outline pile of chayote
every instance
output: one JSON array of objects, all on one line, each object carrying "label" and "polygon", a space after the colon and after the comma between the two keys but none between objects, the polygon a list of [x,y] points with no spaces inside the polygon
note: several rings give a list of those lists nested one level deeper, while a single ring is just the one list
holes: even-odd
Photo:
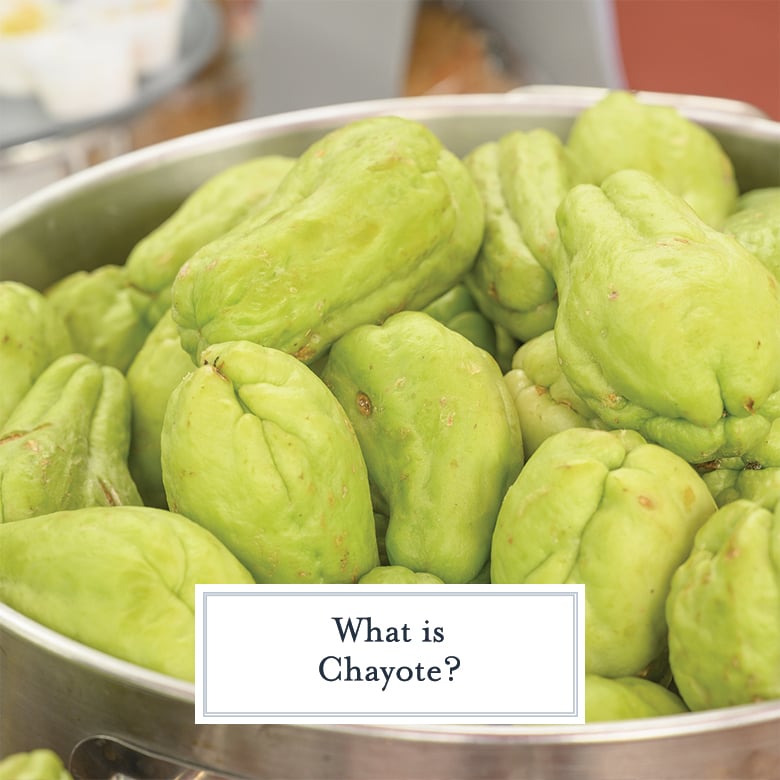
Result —
[{"label": "pile of chayote", "polygon": [[644,105],[628,92],[613,92],[578,116],[565,140],[544,129],[511,132],[458,157],[420,122],[393,116],[368,117],[332,131],[294,158],[271,156],[236,164],[206,182],[118,264],[72,274],[44,292],[7,280],[0,287],[0,599],[26,615],[87,645],[168,675],[193,679],[195,583],[585,583],[587,720],[633,718],[780,699],[780,186],[740,193],[730,160],[712,134],[670,107]]}]

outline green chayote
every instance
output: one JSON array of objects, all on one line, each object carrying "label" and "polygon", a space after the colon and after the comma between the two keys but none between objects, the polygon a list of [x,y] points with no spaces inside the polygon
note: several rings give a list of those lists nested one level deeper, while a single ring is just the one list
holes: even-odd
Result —
[{"label": "green chayote", "polygon": [[190,357],[181,346],[178,329],[169,310],[156,324],[128,369],[126,376],[132,405],[131,435],[128,462],[131,474],[146,505],[167,508],[162,476],[160,440],[168,398],[184,376],[196,368]]},{"label": "green chayote", "polygon": [[497,347],[495,326],[492,321],[483,315],[478,308],[466,284],[462,282],[456,285],[422,309],[422,311],[450,328],[460,333],[466,337],[476,345],[495,356]]},{"label": "green chayote", "polygon": [[73,343],[73,350],[84,354],[101,364],[115,367],[124,373],[150,331],[146,316],[151,303],[151,297],[132,286],[123,266],[105,265],[91,271],[77,271],[60,280],[45,291],[46,296],[65,322]]},{"label": "green chayote", "polygon": [[639,675],[665,651],[666,629],[664,606],[672,575],[691,550],[695,533],[716,508],[712,496],[696,471],[680,457],[659,446],[648,443],[635,431],[607,431],[573,427],[548,437],[530,457],[514,484],[508,489],[496,522],[491,551],[491,581],[496,584],[584,584],[586,605],[585,632],[586,672],[611,677]]},{"label": "green chayote", "polygon": [[48,300],[38,291],[21,283],[9,281],[0,281],[0,379],[0,428],[40,374],[56,359],[72,352],[73,347],[64,322]]},{"label": "green chayote", "polygon": [[687,202],[704,222],[717,228],[734,208],[738,191],[732,163],[714,135],[703,126],[690,120],[674,107],[645,104],[629,92],[616,90],[579,114],[570,130],[566,144],[568,150],[576,157],[581,173],[588,182],[599,185],[611,174],[624,169],[641,170],[653,176],[667,189]]},{"label": "green chayote", "polygon": [[448,582],[467,582],[476,576],[488,558],[493,527],[504,492],[518,474],[523,462],[522,433],[498,364],[488,353],[423,312],[405,311],[393,315],[381,325],[366,325],[351,330],[333,345],[322,378],[345,409],[357,433],[371,481],[387,505],[389,521],[384,543],[390,563],[433,574]]},{"label": "green chayote", "polygon": [[0,780],[73,780],[72,776],[64,765],[62,760],[53,750],[39,748],[31,751],[14,753],[0,758]]},{"label": "green chayote", "polygon": [[639,677],[606,678],[598,675],[588,674],[585,679],[585,698],[586,722],[604,722],[672,715],[687,712],[687,707],[679,696],[670,690],[659,684]]},{"label": "green chayote", "polygon": [[685,203],[645,172],[626,170],[610,175],[601,186],[578,185],[567,193],[557,213],[564,253],[556,275],[560,300],[554,332],[562,371],[574,390],[609,428],[632,428],[694,463],[743,454],[767,434],[780,390],[780,290],[774,276],[736,240],[705,225]]},{"label": "green chayote", "polygon": [[546,438],[558,431],[575,427],[604,427],[592,411],[573,390],[560,369],[553,330],[550,330],[521,345],[514,353],[510,370],[504,376],[517,410],[523,435],[526,458],[530,456]]},{"label": "green chayote", "polygon": [[520,341],[529,339],[553,327],[557,308],[555,283],[551,272],[558,242],[555,213],[560,200],[576,179],[575,166],[558,137],[542,128],[525,133],[517,131],[477,147],[464,159],[482,196],[485,212],[485,228],[483,242],[473,268],[465,279],[481,310]]},{"label": "green chayote", "polygon": [[169,506],[214,532],[261,583],[352,583],[379,563],[376,530],[366,469],[355,434],[342,408],[319,378],[304,363],[282,351],[247,342],[231,342],[209,346],[202,354],[202,365],[186,376],[171,394],[165,415],[161,443],[163,481]]},{"label": "green chayote", "polygon": [[0,524],[0,601],[37,622],[86,645],[132,663],[185,680],[194,680],[195,654],[195,584],[254,584],[251,575],[213,535],[181,515],[150,507],[111,506],[64,511],[30,518],[24,522]]},{"label": "green chayote", "polygon": [[81,354],[70,354],[57,359],[42,373],[0,430],[0,524],[58,511],[99,505],[142,504],[127,465],[130,431],[130,402],[126,379],[117,369],[99,365]]},{"label": "green chayote", "polygon": [[208,344],[234,340],[247,340],[291,353],[306,363],[316,360],[341,335],[360,323],[379,322],[398,309],[423,307],[456,284],[472,264],[482,238],[484,216],[479,196],[465,165],[423,124],[399,117],[379,116],[351,122],[319,139],[305,150],[258,215],[248,218],[220,238],[206,245],[183,265],[172,286],[173,314],[181,333],[183,346],[195,359]]},{"label": "green chayote", "polygon": [[721,227],[723,231],[732,235],[764,264],[780,282],[780,186],[748,191],[739,196],[734,211],[727,218]]},{"label": "green chayote", "polygon": [[[766,437],[750,448],[740,457],[723,458],[697,465],[698,470],[715,498],[718,505],[722,506],[739,498],[750,500],[766,507],[773,506],[780,498],[780,410],[777,410]],[[776,400],[780,401],[780,393]]]},{"label": "green chayote", "polygon": [[673,576],[666,608],[669,630],[669,657],[676,684],[684,701],[692,711],[780,698],[780,502],[769,508],[745,499],[738,499],[718,509],[697,533],[692,551]]},{"label": "green chayote", "polygon": [[403,566],[394,565],[376,566],[359,579],[359,584],[443,584],[443,580],[435,575],[425,572],[416,572]]},{"label": "green chayote", "polygon": [[134,246],[126,261],[127,277],[132,285],[155,299],[148,315],[151,325],[167,312],[171,303],[170,288],[180,267],[201,247],[227,232],[246,217],[259,210],[294,163],[294,158],[280,155],[267,155],[232,165],[208,179],[189,195],[173,214]]}]

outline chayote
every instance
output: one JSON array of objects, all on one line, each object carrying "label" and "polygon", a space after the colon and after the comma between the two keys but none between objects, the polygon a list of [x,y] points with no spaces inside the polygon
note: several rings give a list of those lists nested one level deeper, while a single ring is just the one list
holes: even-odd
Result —
[{"label": "chayote", "polygon": [[327,134],[304,151],[262,210],[201,249],[183,265],[172,286],[173,316],[181,331],[183,346],[195,359],[208,344],[234,340],[247,340],[287,352],[308,363],[324,353],[335,339],[358,324],[382,321],[392,313],[405,308],[422,308],[452,287],[472,265],[482,237],[484,217],[478,193],[464,164],[423,124],[391,115],[357,120]]},{"label": "chayote", "polygon": [[0,780],[73,780],[72,776],[65,766],[62,760],[53,750],[39,748],[26,752],[17,752],[0,758]]},{"label": "chayote", "polygon": [[359,579],[359,584],[443,584],[443,581],[435,575],[425,572],[416,572],[403,566],[393,565],[376,566]]},{"label": "chayote", "polygon": [[[697,469],[712,493],[718,505],[722,506],[739,498],[750,500],[766,507],[772,506],[780,500],[780,410],[778,410],[766,437],[748,450],[740,457],[724,458],[697,465]],[[774,400],[780,403],[780,392]]]},{"label": "chayote", "polygon": [[693,463],[740,455],[765,437],[778,404],[770,401],[780,388],[780,291],[773,275],[736,240],[705,225],[685,203],[645,172],[625,170],[608,177],[600,187],[580,184],[568,192],[557,213],[565,254],[556,275],[560,300],[554,332],[561,369],[574,390],[609,428],[633,428]]},{"label": "chayote", "polygon": [[305,364],[285,352],[248,342],[230,342],[210,346],[202,353],[202,365],[185,377],[169,397],[161,440],[163,479],[169,506],[212,531],[242,562],[259,583],[353,583],[379,563],[376,530],[366,469],[355,434],[342,408],[324,384]]},{"label": "chayote", "polygon": [[465,283],[461,282],[457,284],[422,309],[423,312],[464,336],[477,346],[496,356],[497,343],[495,325],[478,308],[474,299]]},{"label": "chayote", "polygon": [[466,283],[461,281],[421,310],[467,338],[473,343],[493,355],[503,372],[509,370],[514,353],[518,347],[518,342],[504,327],[494,322],[481,312]]},{"label": "chayote", "polygon": [[474,266],[465,279],[479,307],[490,319],[504,327],[516,340],[525,341],[551,328],[554,324],[557,308],[555,283],[552,274],[553,258],[558,251],[558,239],[555,215],[560,200],[576,179],[575,166],[558,137],[543,128],[527,132],[516,131],[475,148],[465,159],[482,198],[485,212],[484,238]]},{"label": "chayote", "polygon": [[641,674],[665,652],[666,630],[664,606],[672,575],[691,550],[695,533],[716,508],[712,496],[696,471],[680,457],[657,445],[648,443],[634,430],[607,431],[574,427],[549,436],[530,457],[514,484],[508,489],[497,519],[491,550],[491,582],[498,584],[584,584],[586,605],[585,636],[586,672],[613,678]]},{"label": "chayote", "polygon": [[169,396],[184,376],[196,367],[181,346],[178,329],[169,310],[154,327],[128,369],[126,376],[130,395],[132,410],[131,435],[128,462],[131,474],[146,505],[167,508],[167,504],[162,477],[161,454],[161,436],[165,412]]},{"label": "chayote", "polygon": [[130,431],[130,402],[126,379],[117,369],[99,365],[85,356],[73,353],[57,359],[42,373],[0,430],[0,524],[62,510],[101,505],[142,504],[127,465]]},{"label": "chayote", "polygon": [[46,290],[45,295],[64,320],[71,337],[74,351],[82,353],[101,364],[115,367],[124,373],[149,333],[146,314],[151,304],[151,298],[131,284],[123,266],[105,265],[91,271],[77,271],[63,278]]},{"label": "chayote", "polygon": [[526,459],[530,456],[546,438],[558,431],[576,427],[604,427],[588,406],[573,390],[560,369],[553,330],[549,330],[521,345],[514,354],[511,367],[504,377],[516,407],[522,431]]},{"label": "chayote", "polygon": [[585,679],[585,698],[586,722],[603,722],[673,715],[689,711],[678,695],[658,683],[638,677],[609,678],[588,673]]},{"label": "chayote", "polygon": [[780,282],[780,186],[749,190],[738,197],[734,211],[726,219],[722,227],[723,231],[732,235],[761,261]]},{"label": "chayote", "polygon": [[195,584],[254,584],[251,575],[213,535],[181,515],[150,507],[111,506],[86,508],[41,515],[21,522],[0,525],[0,601],[45,626],[86,645],[132,663],[182,679],[193,680],[195,661]]},{"label": "chayote", "polygon": [[333,345],[322,378],[343,406],[356,431],[368,469],[369,479],[389,509],[385,545],[389,563],[436,575],[446,582],[468,582],[478,574],[488,557],[492,532],[503,495],[520,470],[523,460],[522,436],[516,413],[498,365],[490,355],[422,311],[400,311],[380,325],[365,325],[348,332]]},{"label": "chayote", "polygon": [[770,508],[745,499],[739,499],[719,508],[697,533],[692,551],[673,576],[666,607],[669,630],[669,657],[676,684],[684,701],[692,711],[780,698],[780,501]]},{"label": "chayote", "polygon": [[171,303],[170,288],[180,268],[198,249],[227,232],[242,220],[262,207],[294,162],[294,158],[281,155],[267,155],[234,164],[209,178],[191,193],[169,218],[140,240],[132,249],[125,263],[128,279],[132,285],[154,298],[154,302],[148,314],[151,325],[167,312]]},{"label": "chayote", "polygon": [[68,332],[61,317],[42,293],[22,283],[10,281],[0,281],[0,384],[0,430],[17,404],[24,396],[37,378],[52,361],[71,352],[73,348]]},{"label": "chayote", "polygon": [[704,222],[718,228],[735,206],[738,190],[732,163],[714,135],[704,127],[690,120],[674,107],[645,104],[628,91],[614,90],[594,105],[579,113],[572,126],[565,145],[577,160],[580,172],[588,183],[599,185],[611,174],[626,169],[641,170],[653,176],[667,189],[687,202]]}]

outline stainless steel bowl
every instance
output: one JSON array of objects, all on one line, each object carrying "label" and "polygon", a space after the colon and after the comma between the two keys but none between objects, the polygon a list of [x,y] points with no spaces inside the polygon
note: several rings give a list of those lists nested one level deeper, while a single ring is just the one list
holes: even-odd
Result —
[{"label": "stainless steel bowl", "polygon": [[[774,778],[780,763],[780,701],[669,717],[571,727],[362,727],[194,725],[194,686],[114,659],[63,637],[0,604],[0,755],[45,746],[57,750],[78,778],[110,778],[116,771],[133,778],[219,778],[421,778],[455,780],[578,780]],[[427,123],[455,153],[464,154],[480,143],[516,129],[548,128],[564,137],[578,111],[604,95],[603,90],[574,88],[531,89],[500,95],[442,96],[375,101],[301,111],[251,120],[184,137],[126,155],[69,177],[0,212],[0,279],[14,279],[42,288],[71,271],[122,262],[135,242],[170,214],[193,188],[229,164],[260,154],[297,154],[322,134],[353,119],[376,114],[399,114]],[[671,104],[715,133],[733,160],[742,189],[780,184],[780,125],[749,106],[729,101],[644,93],[642,99]]]}]

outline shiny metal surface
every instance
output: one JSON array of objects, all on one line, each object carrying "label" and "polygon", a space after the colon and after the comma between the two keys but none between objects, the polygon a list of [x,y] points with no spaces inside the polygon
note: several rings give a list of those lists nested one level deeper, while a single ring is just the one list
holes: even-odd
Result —
[{"label": "shiny metal surface", "polygon": [[[97,738],[161,759],[202,777],[275,778],[389,778],[467,780],[633,780],[738,778],[744,780],[776,777],[780,759],[780,702],[653,719],[570,727],[435,727],[195,726],[193,686],[108,657],[56,634],[0,604],[0,754],[47,745],[75,764],[84,758],[82,741]],[[543,126],[564,136],[578,110],[599,98],[599,90],[520,91],[503,95],[443,96],[387,100],[309,110],[241,122],[141,150],[72,176],[0,213],[0,279],[17,279],[42,288],[72,270],[122,262],[135,241],[166,217],[195,186],[229,164],[258,154],[296,154],[328,130],[364,115],[395,112],[427,123],[456,154],[509,131]],[[713,130],[735,163],[742,188],[780,184],[780,124],[749,110],[699,99],[680,103],[682,112]]]}]

